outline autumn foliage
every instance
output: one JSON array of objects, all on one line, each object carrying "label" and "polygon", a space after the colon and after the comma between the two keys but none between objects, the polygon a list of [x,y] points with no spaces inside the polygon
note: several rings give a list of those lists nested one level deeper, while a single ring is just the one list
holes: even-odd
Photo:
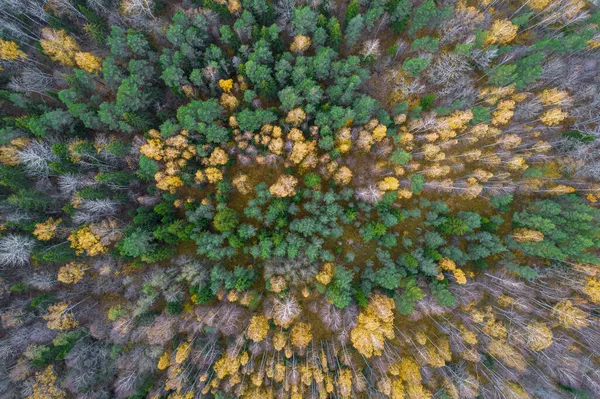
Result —
[{"label": "autumn foliage", "polygon": [[600,79],[600,11],[588,0],[471,1],[405,0],[352,1],[260,0],[169,1],[149,0],[12,0],[0,7],[0,397],[33,399],[358,398],[428,399],[597,397],[600,390],[599,338],[600,270]]}]

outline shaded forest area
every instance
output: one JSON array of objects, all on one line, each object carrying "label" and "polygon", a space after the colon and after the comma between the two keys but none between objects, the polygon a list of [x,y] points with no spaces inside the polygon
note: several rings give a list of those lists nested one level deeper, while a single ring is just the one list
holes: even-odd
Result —
[{"label": "shaded forest area", "polygon": [[591,399],[600,397],[600,63],[600,14],[597,1],[569,0],[0,0],[0,397],[37,399],[354,398],[432,399],[495,398]]}]

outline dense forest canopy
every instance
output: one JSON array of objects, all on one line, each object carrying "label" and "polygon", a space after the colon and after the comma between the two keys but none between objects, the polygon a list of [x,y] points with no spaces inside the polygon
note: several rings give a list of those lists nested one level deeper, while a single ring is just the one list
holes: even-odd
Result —
[{"label": "dense forest canopy", "polygon": [[0,0],[0,397],[39,399],[347,398],[440,399],[479,398],[600,398],[600,12],[597,1],[551,0]]}]

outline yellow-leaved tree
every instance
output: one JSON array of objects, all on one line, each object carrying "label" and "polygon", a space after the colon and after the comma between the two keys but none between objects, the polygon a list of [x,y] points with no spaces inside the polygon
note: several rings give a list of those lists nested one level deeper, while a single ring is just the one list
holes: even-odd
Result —
[{"label": "yellow-leaved tree", "polygon": [[251,340],[255,342],[259,342],[263,341],[266,337],[268,333],[269,329],[269,324],[268,320],[265,316],[257,315],[252,317],[250,321],[250,326],[249,324],[247,335]]},{"label": "yellow-leaved tree", "polygon": [[399,187],[399,182],[397,178],[393,177],[385,177],[384,179],[378,182],[378,186],[379,190],[384,191],[390,191],[397,190]]},{"label": "yellow-leaved tree", "polygon": [[559,108],[552,108],[544,113],[540,118],[542,123],[547,126],[554,126],[559,124],[563,121],[568,117],[568,113],[563,111]]},{"label": "yellow-leaved tree", "polygon": [[581,328],[589,326],[590,323],[588,319],[589,315],[588,313],[574,306],[570,300],[565,300],[557,303],[552,309],[552,313],[565,328]]},{"label": "yellow-leaved tree", "polygon": [[529,0],[526,4],[528,5],[527,6],[534,10],[539,11],[543,10],[549,4],[550,0]]},{"label": "yellow-leaved tree", "polygon": [[162,172],[157,172],[155,175],[156,187],[162,190],[167,191],[172,194],[176,193],[177,188],[185,185],[179,176],[169,176]]},{"label": "yellow-leaved tree", "polygon": [[225,165],[228,162],[229,158],[227,154],[222,148],[218,147],[213,150],[208,160],[208,163],[213,166]]},{"label": "yellow-leaved tree", "polygon": [[513,238],[518,242],[540,242],[544,240],[544,234],[539,231],[524,228],[520,228],[513,231]]},{"label": "yellow-leaved tree", "polygon": [[47,325],[49,329],[63,331],[73,329],[79,326],[78,324],[69,308],[68,304],[64,302],[62,302],[52,305],[48,308],[48,313],[42,317],[47,321]]},{"label": "yellow-leaved tree", "polygon": [[302,108],[295,108],[288,112],[287,116],[286,117],[286,122],[294,125],[298,125],[303,122],[306,118],[306,114]]},{"label": "yellow-leaved tree", "polygon": [[27,58],[27,55],[19,48],[18,44],[12,41],[7,41],[0,38],[0,59],[7,61],[12,61],[23,60]]},{"label": "yellow-leaved tree", "polygon": [[395,306],[394,300],[380,294],[374,294],[370,299],[367,307],[361,312],[357,318],[357,324],[355,328],[351,330],[350,338],[353,345],[362,355],[368,358],[381,355],[385,344],[385,339],[392,339],[395,337],[394,330],[394,315],[393,310]]},{"label": "yellow-leaved tree", "polygon": [[61,399],[66,398],[65,392],[56,386],[56,380],[57,378],[52,365],[48,365],[43,371],[36,373],[31,395],[27,396],[27,399]]},{"label": "yellow-leaved tree", "polygon": [[[432,397],[428,390],[423,387],[422,382],[422,378],[419,365],[413,360],[409,358],[404,358],[399,362],[393,363],[389,369],[389,373],[396,378],[392,379],[396,382],[392,386],[392,392],[396,398],[404,398],[404,392],[406,392],[406,396],[411,399],[428,399]],[[404,389],[402,389],[402,385],[404,385]]]},{"label": "yellow-leaved tree", "polygon": [[298,182],[297,178],[293,176],[289,175],[281,175],[276,182],[276,183],[270,186],[269,190],[272,195],[276,197],[287,197],[292,196],[296,193],[295,188]]},{"label": "yellow-leaved tree", "polygon": [[64,29],[58,30],[51,28],[43,28],[41,37],[40,44],[47,55],[54,61],[58,62],[63,65],[69,67],[74,67],[76,63],[75,60],[75,55],[79,52],[79,48],[75,40],[71,37],[68,34]]},{"label": "yellow-leaved tree", "polygon": [[73,284],[79,282],[84,276],[86,268],[86,264],[79,262],[71,262],[66,265],[60,268],[58,274],[58,281],[67,284]]},{"label": "yellow-leaved tree", "polygon": [[295,53],[301,53],[308,49],[311,43],[311,41],[309,37],[302,35],[299,35],[295,36],[293,41],[290,47],[290,50]]},{"label": "yellow-leaved tree", "polygon": [[232,90],[233,86],[233,79],[229,79],[225,80],[221,79],[218,83],[219,87],[225,92],[228,93]]},{"label": "yellow-leaved tree", "polygon": [[192,347],[192,346],[188,341],[181,343],[178,347],[175,356],[175,363],[179,364],[185,361],[188,357],[191,351]]},{"label": "yellow-leaved tree", "polygon": [[490,29],[485,41],[486,44],[499,44],[501,45],[509,43],[515,39],[517,35],[518,26],[514,24],[508,19],[499,19],[494,21]]},{"label": "yellow-leaved tree", "polygon": [[101,70],[101,58],[97,57],[92,54],[88,52],[77,52],[75,55],[75,61],[78,67],[88,72],[93,73],[97,72]]},{"label": "yellow-leaved tree", "polygon": [[514,347],[503,340],[499,339],[492,339],[488,345],[487,350],[490,355],[497,358],[508,367],[514,368],[522,372],[526,369],[527,363],[522,354]]},{"label": "yellow-leaved tree", "polygon": [[170,364],[170,360],[171,354],[167,351],[163,353],[159,359],[157,366],[158,369],[160,370],[164,370],[168,368]]},{"label": "yellow-leaved tree", "polygon": [[297,348],[302,349],[306,348],[312,340],[311,325],[307,323],[300,322],[295,324],[292,328],[290,336],[292,344]]},{"label": "yellow-leaved tree", "polygon": [[586,280],[586,284],[583,290],[590,300],[592,302],[596,304],[600,304],[600,280],[594,277],[588,277]]},{"label": "yellow-leaved tree", "polygon": [[335,173],[333,177],[334,181],[339,184],[342,185],[346,185],[350,183],[352,179],[353,175],[352,171],[347,167],[345,166],[341,166]]},{"label": "yellow-leaved tree", "polygon": [[46,241],[51,239],[54,237],[57,227],[61,223],[62,219],[55,220],[51,217],[44,222],[36,224],[33,233],[39,241]]},{"label": "yellow-leaved tree", "polygon": [[250,183],[248,175],[244,174],[240,174],[233,179],[232,183],[235,188],[243,195],[246,195],[252,192],[252,187]]},{"label": "yellow-leaved tree", "polygon": [[74,248],[76,253],[79,255],[86,252],[88,256],[95,256],[106,252],[109,249],[101,243],[101,238],[91,230],[91,226],[85,226],[77,230],[72,231],[68,239],[71,243],[71,248]]},{"label": "yellow-leaved tree", "polygon": [[546,324],[539,322],[533,322],[529,323],[526,327],[527,335],[527,344],[530,349],[534,351],[540,351],[546,348],[551,345],[553,339],[553,335],[551,330]]}]

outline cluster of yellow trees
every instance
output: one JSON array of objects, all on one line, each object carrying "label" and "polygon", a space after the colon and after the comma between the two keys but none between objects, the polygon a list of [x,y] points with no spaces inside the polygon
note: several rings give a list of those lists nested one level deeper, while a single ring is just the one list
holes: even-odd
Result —
[{"label": "cluster of yellow trees", "polygon": [[[447,117],[436,117],[432,121],[426,116],[413,120],[406,126],[401,126],[403,148],[413,154],[413,160],[403,168],[395,168],[395,173],[400,176],[419,173],[426,177],[436,188],[457,194],[467,199],[477,198],[487,189],[516,188],[543,191],[559,195],[576,191],[573,187],[555,183],[550,179],[537,179],[524,178],[522,172],[529,168],[529,159],[539,160],[549,153],[552,147],[533,123],[527,126],[518,133],[513,133],[510,123],[518,103],[531,100],[531,95],[527,93],[517,93],[512,85],[505,87],[486,87],[480,90],[480,97],[483,102],[496,107],[492,113],[490,123],[480,123],[469,127],[468,123],[475,117],[470,110],[458,111]],[[570,103],[568,93],[557,89],[546,89],[537,95],[537,99],[546,107],[538,119],[544,127],[552,127],[562,123],[568,116],[568,112],[562,107],[568,107]],[[384,188],[390,185],[384,182]],[[523,185],[516,184],[523,180]]]},{"label": "cluster of yellow trees", "polygon": [[10,145],[4,145],[0,146],[0,163],[1,163],[7,166],[15,166],[21,164],[18,154],[19,150],[23,149],[31,142],[25,138],[16,138],[10,141]]},{"label": "cluster of yellow trees", "polygon": [[373,294],[370,299],[368,306],[359,315],[357,319],[357,325],[351,332],[350,338],[353,345],[362,355],[368,358],[372,357],[373,355],[380,356],[384,348],[386,339],[392,339],[395,337],[394,328],[394,314],[395,304],[393,299],[377,294]]},{"label": "cluster of yellow trees", "polygon": [[66,398],[66,392],[56,386],[57,377],[51,364],[42,371],[35,374],[35,382],[32,388],[33,393],[26,398],[28,399],[62,399]]},{"label": "cluster of yellow trees", "polygon": [[[365,359],[377,357],[381,368],[376,374],[377,390],[391,398],[423,399],[433,397],[431,391],[423,385],[420,365],[442,368],[458,357],[472,365],[480,363],[486,354],[501,362],[507,367],[521,372],[527,369],[529,361],[523,353],[523,348],[533,352],[544,351],[553,343],[553,329],[560,328],[576,330],[589,326],[591,315],[567,299],[554,303],[547,317],[533,316],[527,319],[511,319],[510,310],[521,306],[518,299],[506,292],[489,301],[481,298],[466,302],[453,312],[452,319],[463,322],[449,324],[445,312],[430,315],[441,329],[417,322],[400,329],[397,324],[394,300],[378,293],[372,294],[366,307],[361,310],[348,336],[349,341],[355,350]],[[347,354],[347,349],[323,346],[323,341],[315,340],[312,324],[305,319],[301,301],[294,300],[289,303],[284,296],[279,298],[272,317],[258,314],[250,319],[245,335],[250,342],[267,346],[267,352],[257,358],[243,347],[235,345],[236,351],[228,350],[214,363],[214,375],[207,371],[199,377],[205,383],[203,393],[218,392],[224,389],[245,397],[274,394],[272,382],[281,384],[292,397],[300,398],[314,384],[323,399],[334,393],[345,398],[350,397],[365,388],[365,376],[351,364],[359,360]],[[190,394],[183,389],[181,373],[189,357],[193,342],[183,341],[174,352],[167,351],[158,359],[159,370],[168,370],[168,386],[180,395]],[[454,398],[476,395],[479,388],[478,378],[469,371],[460,381],[450,376],[438,378],[435,382]],[[586,294],[591,303],[600,303],[600,287],[596,268],[582,267],[581,292]],[[453,273],[460,285],[466,281],[465,273],[450,260],[445,258],[439,262],[439,270]],[[329,284],[334,274],[334,264],[325,262],[315,279],[324,285]],[[514,381],[506,381],[505,393],[528,397],[521,385]],[[342,366],[333,371],[329,368],[326,352],[333,350]],[[291,316],[285,320],[279,319],[277,306],[291,307]],[[68,326],[69,321],[54,322],[59,327]],[[271,281],[274,286],[281,285],[274,276]],[[457,342],[451,349],[450,340]],[[304,360],[296,363],[299,356]],[[278,287],[273,292],[281,292]],[[541,312],[547,309],[542,305]],[[271,321],[277,326],[274,330]]]},{"label": "cluster of yellow trees", "polygon": [[155,178],[159,189],[174,193],[178,187],[183,186],[183,182],[178,175],[187,164],[188,160],[192,159],[196,153],[196,148],[188,142],[188,131],[182,130],[179,134],[170,137],[163,141],[160,132],[156,130],[149,130],[147,143],[140,147],[140,152],[147,157],[154,160],[164,162],[164,169],[157,172]]},{"label": "cluster of yellow trees", "polygon": [[58,30],[51,28],[44,28],[42,31],[42,36],[40,43],[45,53],[54,61],[68,67],[78,67],[88,72],[93,73],[101,70],[101,59],[88,52],[82,52],[77,43],[65,30]]},{"label": "cluster of yellow trees", "polygon": [[121,236],[118,222],[114,219],[106,219],[101,222],[89,224],[70,232],[68,239],[78,255],[96,256],[107,252],[112,244],[120,240]]}]

